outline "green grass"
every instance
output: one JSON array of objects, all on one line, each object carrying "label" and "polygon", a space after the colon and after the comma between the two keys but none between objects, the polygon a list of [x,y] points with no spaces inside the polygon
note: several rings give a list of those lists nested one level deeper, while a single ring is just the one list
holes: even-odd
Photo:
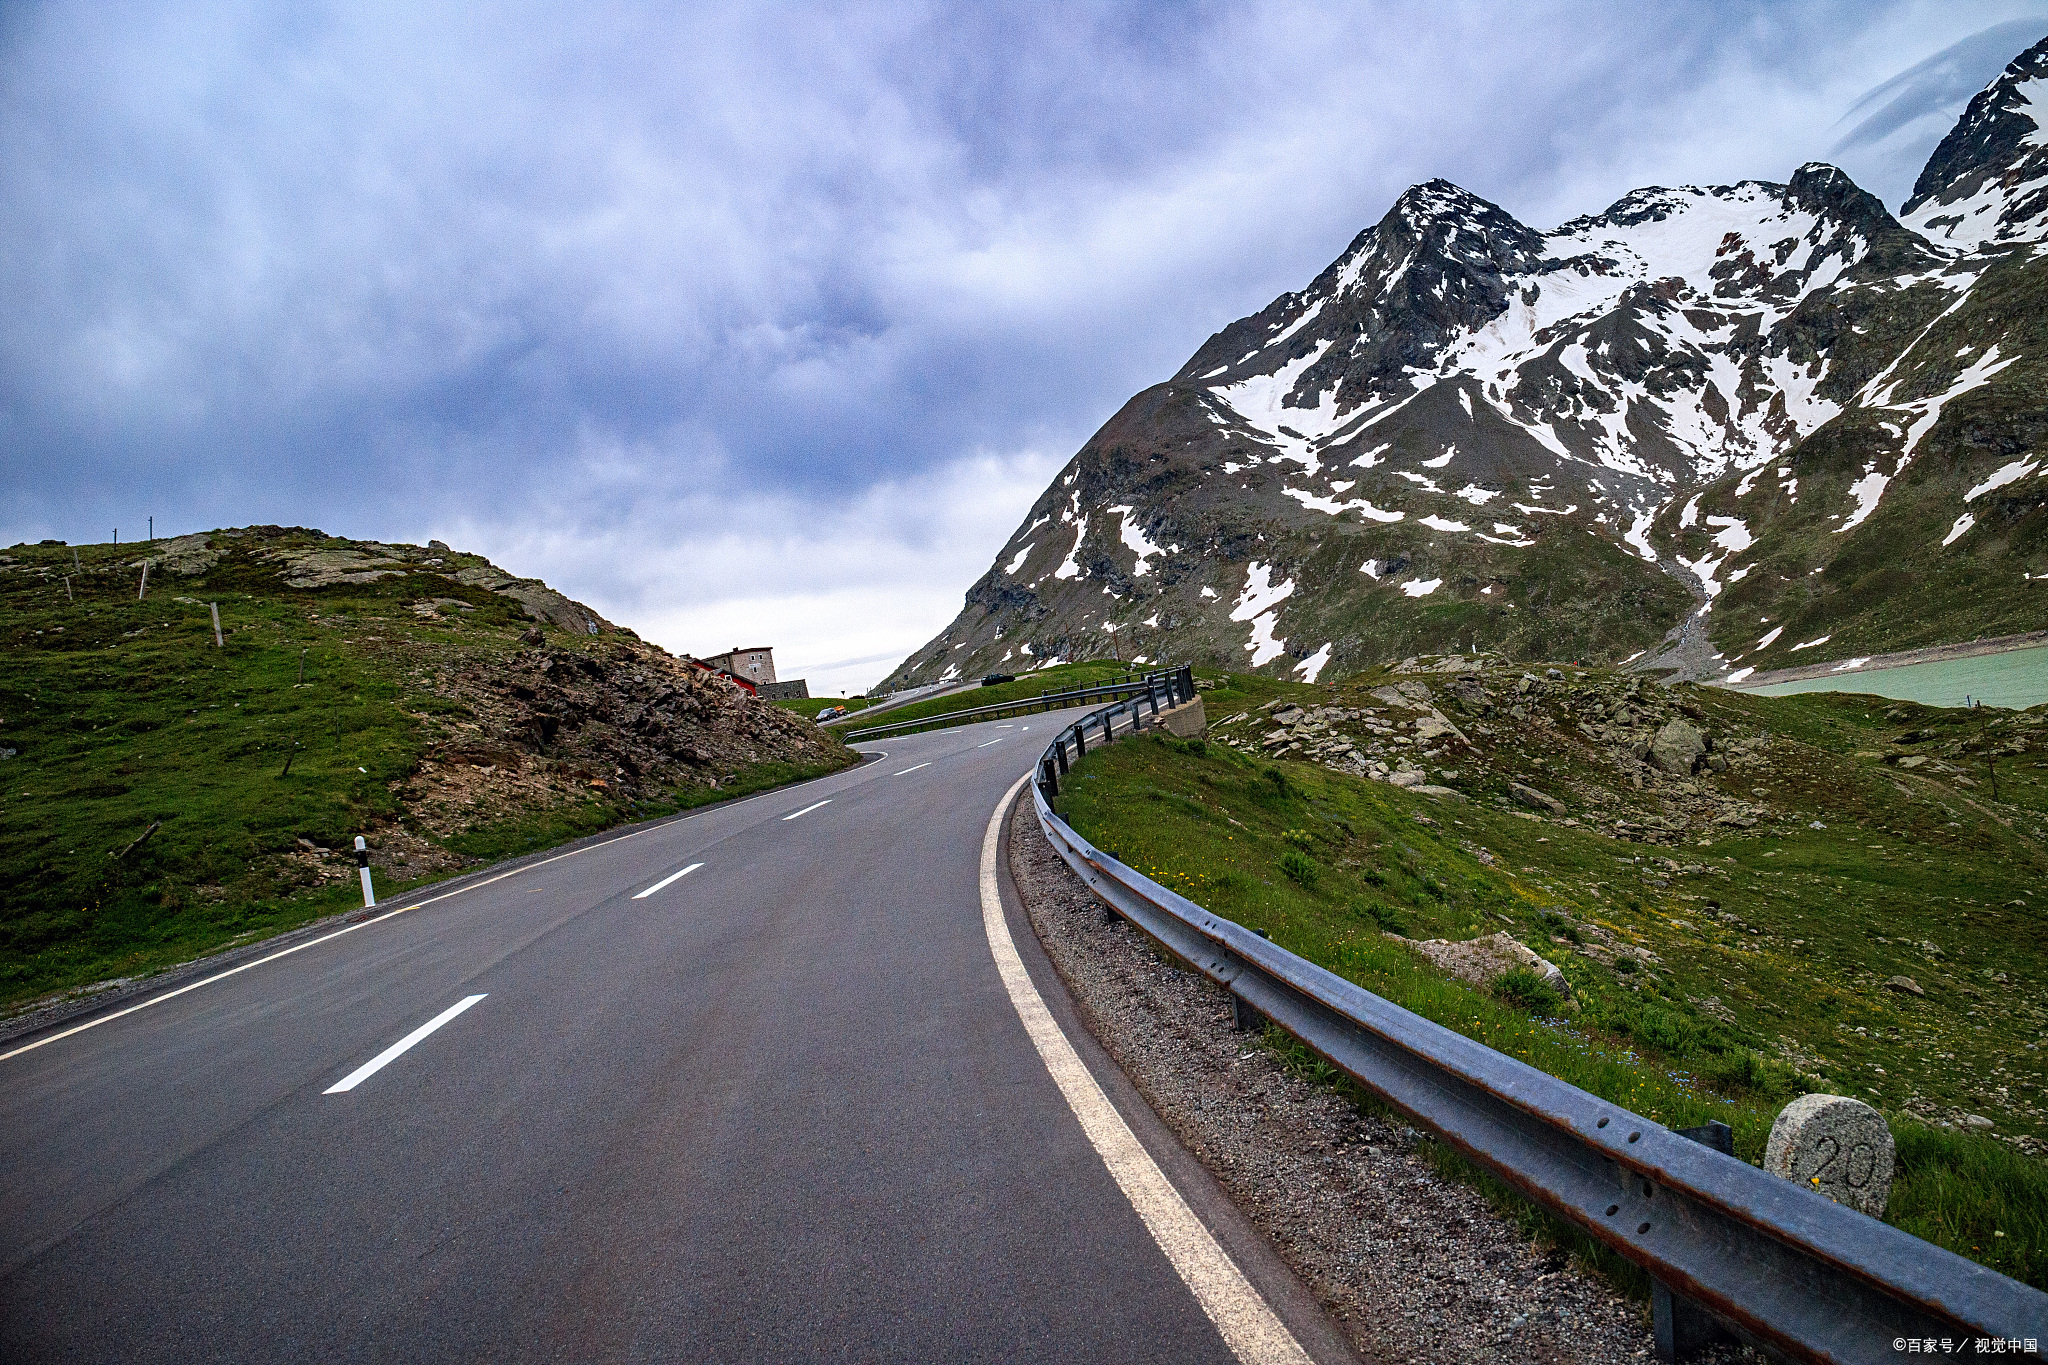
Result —
[{"label": "green grass", "polygon": [[[1811,696],[1726,701],[1786,737],[1768,777],[1803,819],[1714,839],[1712,851],[1627,844],[1581,826],[1529,819],[1488,799],[1504,773],[1461,758],[1473,802],[1442,802],[1305,763],[1261,761],[1219,743],[1148,738],[1089,753],[1063,785],[1059,808],[1081,833],[1156,880],[1405,1007],[1670,1127],[1729,1122],[1742,1158],[1758,1162],[1776,1110],[1806,1088],[1857,1094],[1886,1110],[1899,1137],[1900,1167],[1888,1221],[2033,1284],[2048,1283],[2048,1182],[2042,1163],[1991,1138],[1921,1125],[1900,1110],[1908,1095],[1996,1113],[2003,1132],[2035,1132],[2041,1012],[2038,984],[2048,970],[2032,913],[2003,903],[2034,883],[2024,836],[1935,793],[1900,799],[1890,767],[1853,756],[1890,723],[1867,703]],[[1560,965],[1577,1005],[1565,1014],[1524,981],[1481,991],[1444,977],[1384,929],[1419,938],[1467,939],[1504,928]],[[1205,697],[1211,722],[1277,697],[1328,702],[1331,692],[1236,675]],[[1582,942],[1595,930],[1649,951],[1633,972],[1589,957]],[[1545,756],[1528,724],[1494,754],[1501,765]],[[1921,1000],[1878,989],[1882,979],[1910,965],[1930,992]],[[1909,861],[1894,847],[1904,830],[1926,838]],[[1916,943],[1940,934],[1945,960],[1930,963]],[[1975,1096],[2006,1086],[2015,1102],[1998,1110]],[[1967,721],[1943,721],[1930,744],[1967,729]]]},{"label": "green grass", "polygon": [[[489,667],[515,648],[531,623],[512,600],[438,576],[410,575],[304,591],[289,588],[243,547],[198,580],[163,575],[138,602],[133,564],[141,547],[104,545],[71,547],[15,547],[0,577],[0,748],[17,752],[0,762],[0,1009],[102,980],[135,976],[342,909],[358,894],[353,882],[327,887],[291,857],[302,839],[332,849],[380,826],[418,830],[405,805],[405,789],[428,745],[468,713],[435,691],[433,670]],[[716,788],[686,787],[637,802],[587,793],[555,810],[512,812],[441,842],[464,857],[496,859],[710,800],[725,799],[810,774],[765,763]],[[423,621],[406,604],[423,597],[463,600],[471,610]],[[226,647],[215,648],[206,602],[219,602]],[[585,642],[550,629],[550,644],[574,649]]]},{"label": "green grass", "polygon": [[1015,681],[922,700],[874,717],[874,725],[891,725],[988,705],[1035,699],[1042,694],[1103,685],[1127,679],[1140,680],[1151,670],[1142,666],[1130,666],[1108,661],[1088,661],[1061,665],[1027,675],[1019,675]]}]

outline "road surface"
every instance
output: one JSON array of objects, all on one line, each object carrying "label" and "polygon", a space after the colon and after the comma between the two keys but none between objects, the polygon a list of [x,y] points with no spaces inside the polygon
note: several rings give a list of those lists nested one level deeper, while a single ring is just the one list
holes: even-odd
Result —
[{"label": "road surface", "polygon": [[[71,1022],[0,1048],[0,1361],[1169,1361],[1187,1365],[1240,1359],[1149,1213],[1142,1217],[1054,1077],[993,957],[978,873],[992,813],[1064,717],[1037,717],[891,740],[881,761],[391,903],[402,912],[232,975],[60,1037]],[[1222,1244],[1315,1358],[1331,1357],[1328,1326],[1083,1036],[1079,1055]],[[1070,1008],[1014,906],[1006,916],[1031,979],[1072,1035]]]}]

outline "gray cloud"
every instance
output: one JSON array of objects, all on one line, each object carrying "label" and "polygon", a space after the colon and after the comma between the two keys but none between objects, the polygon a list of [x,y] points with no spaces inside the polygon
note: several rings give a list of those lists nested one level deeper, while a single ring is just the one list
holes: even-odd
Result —
[{"label": "gray cloud", "polygon": [[1830,150],[1830,157],[1895,206],[1905,197],[1930,151],[1960,115],[1970,98],[1997,76],[2015,55],[2043,37],[2043,21],[2037,17],[1998,23],[1949,46],[1869,90],[1844,114],[1842,123],[1850,125]]},{"label": "gray cloud", "polygon": [[1909,155],[1930,108],[2036,3],[1431,6],[1118,4],[638,7],[57,3],[9,8],[0,32],[0,437],[10,492],[0,536],[98,539],[153,512],[165,528],[272,520],[385,537],[459,536],[687,649],[719,646],[728,620],[759,621],[816,663],[907,651],[946,619],[1045,476],[1130,393],[1172,371],[1214,329],[1308,279],[1410,182],[1442,174],[1545,226],[1648,183],[1782,176],[1831,147]]}]

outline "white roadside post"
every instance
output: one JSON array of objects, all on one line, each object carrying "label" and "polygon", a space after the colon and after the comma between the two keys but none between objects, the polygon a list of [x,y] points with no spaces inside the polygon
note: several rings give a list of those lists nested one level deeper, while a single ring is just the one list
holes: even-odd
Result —
[{"label": "white roadside post", "polygon": [[355,839],[355,853],[358,864],[365,908],[370,908],[375,906],[368,852],[365,837],[358,835]]}]

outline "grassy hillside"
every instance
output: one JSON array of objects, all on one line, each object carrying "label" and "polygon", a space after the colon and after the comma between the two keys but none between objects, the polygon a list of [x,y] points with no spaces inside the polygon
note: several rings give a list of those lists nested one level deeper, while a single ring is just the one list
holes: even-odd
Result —
[{"label": "grassy hillside", "polygon": [[[1213,731],[1206,743],[1150,739],[1091,753],[1067,783],[1059,804],[1078,830],[1152,877],[1397,1002],[1669,1125],[1730,1122],[1741,1154],[1756,1161],[1777,1108],[1803,1089],[1858,1095],[1887,1112],[1903,1161],[1890,1220],[1922,1236],[2036,1283],[2048,1282],[2048,1170],[2037,1159],[2048,1131],[2040,1037],[2048,1016],[2048,945],[2040,931],[2039,887],[2048,883],[2048,730],[2039,713],[1938,711],[1835,693],[1760,699],[1712,689],[1665,689],[1593,670],[1424,672],[1421,665],[1317,689],[1235,674],[1205,694]],[[1468,939],[1504,930],[1556,964],[1570,983],[1570,1002],[1519,977],[1484,989],[1448,978],[1413,943]],[[1680,776],[1639,761],[1635,743],[1676,718],[1712,737],[1721,764]],[[1370,777],[1380,768],[1428,793]],[[1924,995],[1886,986],[1903,975]]]},{"label": "grassy hillside", "polygon": [[[0,557],[0,868],[0,1008],[100,980],[134,975],[347,907],[358,895],[350,846],[358,833],[372,841],[379,885],[390,891],[470,865],[851,762],[851,752],[807,723],[696,683],[681,664],[530,581],[511,580],[481,559],[435,548],[364,546],[307,531],[255,531],[196,538],[181,555],[130,546],[16,546]],[[142,558],[153,558],[148,594],[138,599]],[[208,603],[219,603],[223,642],[216,646]]]}]

